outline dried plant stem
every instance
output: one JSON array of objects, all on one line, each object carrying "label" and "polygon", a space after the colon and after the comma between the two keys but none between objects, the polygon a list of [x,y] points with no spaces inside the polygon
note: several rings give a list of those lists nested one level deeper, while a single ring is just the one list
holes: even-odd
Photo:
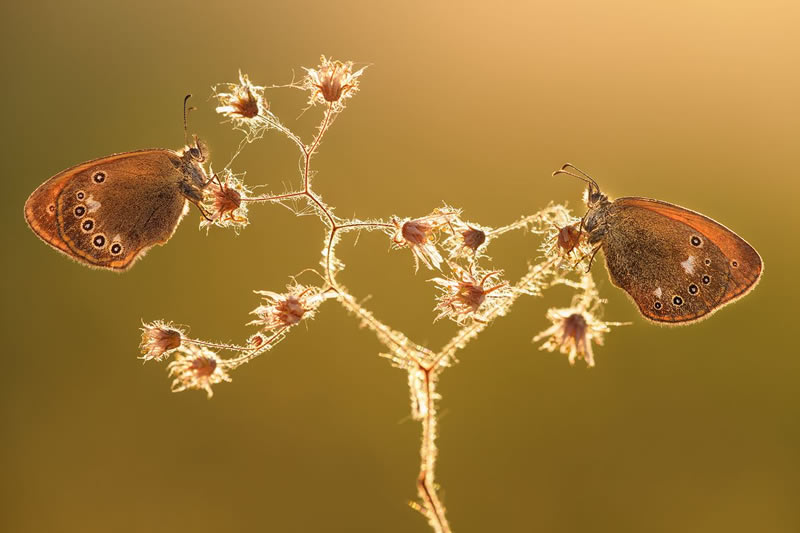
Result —
[{"label": "dried plant stem", "polygon": [[306,195],[306,193],[302,191],[298,192],[294,192],[278,195],[268,195],[264,196],[243,198],[242,201],[245,202],[257,203],[258,202],[273,202],[278,201],[278,202],[290,199],[295,198],[301,197]]},{"label": "dried plant stem", "polygon": [[[236,128],[246,132],[245,143],[260,139],[267,130],[274,129],[286,135],[300,150],[298,169],[303,184],[281,194],[250,196],[250,190],[226,167],[226,179],[219,182],[207,201],[217,211],[214,223],[242,228],[248,221],[245,203],[278,203],[300,214],[314,213],[326,228],[320,263],[325,272],[313,271],[325,282],[306,286],[294,280],[285,293],[257,291],[265,300],[254,312],[260,331],[249,338],[244,346],[185,338],[180,344],[182,332],[161,321],[144,325],[141,349],[145,360],[161,360],[167,352],[174,351],[177,359],[169,365],[174,390],[201,389],[212,395],[211,385],[231,380],[227,371],[249,362],[282,341],[296,324],[313,316],[322,302],[334,298],[376,336],[387,352],[380,354],[407,373],[413,418],[421,423],[420,465],[416,483],[418,500],[410,504],[427,518],[435,533],[451,533],[436,481],[438,416],[436,386],[442,371],[456,362],[456,353],[472,341],[496,319],[507,314],[520,295],[539,296],[543,289],[555,283],[567,284],[580,292],[569,309],[550,309],[547,316],[554,324],[535,338],[551,337],[542,348],[568,354],[570,363],[582,356],[590,366],[594,364],[590,341],[600,343],[609,326],[617,323],[599,321],[594,315],[602,302],[590,277],[584,273],[579,282],[570,280],[568,271],[559,268],[566,256],[556,248],[561,229],[578,221],[564,206],[552,204],[540,211],[494,229],[461,219],[461,210],[445,205],[422,217],[382,220],[341,219],[313,189],[311,164],[327,131],[345,106],[343,102],[358,90],[358,79],[365,69],[353,72],[353,64],[324,59],[318,69],[309,69],[300,88],[310,91],[309,106],[324,105],[324,114],[309,145],[278,120],[263,97],[264,87],[254,85],[240,72],[240,85],[227,84],[225,91],[216,93],[221,105],[216,110],[229,117]],[[342,234],[361,230],[386,232],[395,248],[410,250],[415,263],[442,274],[433,280],[442,292],[437,301],[435,321],[446,316],[460,326],[438,352],[410,340],[403,332],[391,328],[358,302],[335,277],[345,266],[334,253]],[[502,272],[490,266],[491,258],[484,254],[491,240],[514,230],[526,230],[541,237],[545,258],[529,267],[514,285],[502,279]],[[208,348],[236,352],[236,356],[223,360]],[[495,277],[494,287],[484,287],[490,278]],[[584,245],[579,240],[566,253]],[[296,210],[298,200],[308,202]]]},{"label": "dried plant stem", "polygon": [[259,114],[259,118],[267,123],[272,128],[276,129],[285,135],[296,144],[303,154],[307,154],[307,148],[300,138],[289,129],[282,124],[275,115],[273,115],[269,110],[264,113]]},{"label": "dried plant stem", "polygon": [[437,434],[437,417],[435,401],[439,398],[435,391],[436,381],[440,372],[453,360],[455,353],[486,328],[493,319],[504,315],[515,300],[522,295],[531,293],[531,287],[542,286],[544,278],[556,262],[556,258],[551,258],[529,267],[528,272],[519,279],[503,305],[496,306],[480,321],[474,321],[463,327],[435,354],[427,348],[412,342],[403,334],[388,327],[355,301],[351,295],[343,290],[338,293],[338,301],[361,320],[362,325],[373,331],[380,342],[390,350],[392,359],[396,366],[406,369],[409,373],[414,418],[420,420],[422,425],[422,441],[420,449],[420,468],[417,480],[417,488],[421,503],[417,508],[427,517],[434,531],[442,533],[451,531],[444,508],[437,494],[435,476],[437,449],[435,442]]},{"label": "dried plant stem", "polygon": [[306,193],[310,193],[310,163],[313,156],[320,143],[322,138],[330,123],[333,112],[333,103],[328,103],[322,123],[316,136],[310,147],[304,150],[304,154],[305,158],[303,175],[304,179],[304,189]]},{"label": "dried plant stem", "polygon": [[189,338],[185,338],[184,342],[191,344],[224,350],[235,351],[247,351],[251,350],[251,347],[236,345],[233,344],[217,343]]},{"label": "dried plant stem", "polygon": [[381,343],[389,349],[390,353],[389,358],[400,367],[407,369],[409,360],[419,367],[423,360],[433,355],[429,349],[421,345],[414,343],[402,333],[392,329],[379,320],[369,311],[356,302],[355,298],[345,290],[340,289],[337,293],[340,304],[354,314],[361,320],[362,327],[366,327],[374,332]]},{"label": "dried plant stem", "polygon": [[280,327],[272,335],[272,336],[263,341],[259,347],[249,349],[236,358],[229,360],[231,367],[234,368],[251,361],[262,353],[272,348],[280,340],[284,337],[288,327]]},{"label": "dried plant stem", "polygon": [[436,533],[450,533],[450,527],[445,515],[445,509],[438,496],[436,488],[435,473],[437,450],[435,442],[437,433],[437,416],[435,402],[437,396],[435,390],[436,376],[437,369],[426,370],[420,365],[423,383],[424,411],[422,418],[422,441],[420,449],[420,468],[417,480],[417,485],[419,496],[423,503],[424,514],[428,517],[430,525]]}]

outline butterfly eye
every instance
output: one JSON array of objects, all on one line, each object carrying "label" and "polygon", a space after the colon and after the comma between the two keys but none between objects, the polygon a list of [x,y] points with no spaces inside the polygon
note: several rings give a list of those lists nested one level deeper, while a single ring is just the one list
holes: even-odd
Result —
[{"label": "butterfly eye", "polygon": [[690,240],[690,242],[693,246],[697,247],[701,246],[702,242],[702,240],[697,236],[692,236]]},{"label": "butterfly eye", "polygon": [[195,147],[191,147],[193,148],[190,148],[190,153],[192,157],[196,159],[200,159],[201,155],[201,153],[199,149]]},{"label": "butterfly eye", "polygon": [[106,178],[106,173],[104,172],[101,171],[94,173],[92,179],[93,177],[94,182],[99,184],[104,182]]},{"label": "butterfly eye", "polygon": [[83,200],[85,197],[85,193],[82,191],[78,191],[76,194],[76,198],[79,200]]},{"label": "butterfly eye", "polygon": [[110,253],[115,256],[120,254],[122,251],[122,245],[119,243],[115,243],[111,245],[110,249]]},{"label": "butterfly eye", "polygon": [[75,207],[74,212],[75,216],[79,218],[83,216],[86,212],[86,209],[84,205],[79,205]]},{"label": "butterfly eye", "polygon": [[90,232],[94,227],[94,220],[90,218],[87,218],[81,225],[82,230],[86,233]]},{"label": "butterfly eye", "polygon": [[679,296],[675,295],[677,296],[674,296],[672,301],[675,306],[681,306],[683,303],[683,299]]},{"label": "butterfly eye", "polygon": [[660,301],[656,301],[654,304],[654,308],[657,310],[659,310],[662,308],[662,304]]},{"label": "butterfly eye", "polygon": [[106,242],[106,237],[102,234],[96,234],[92,239],[92,244],[97,248],[103,248]]},{"label": "butterfly eye", "polygon": [[699,290],[696,284],[691,284],[688,288],[689,293],[692,294],[696,294]]}]

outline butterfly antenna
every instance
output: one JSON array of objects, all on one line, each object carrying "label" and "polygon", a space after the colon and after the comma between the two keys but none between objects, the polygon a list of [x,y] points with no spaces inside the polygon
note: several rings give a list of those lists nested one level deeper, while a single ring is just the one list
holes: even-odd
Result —
[{"label": "butterfly antenna", "polygon": [[[581,180],[589,184],[596,192],[600,192],[599,186],[593,178],[579,168],[569,163],[565,163],[558,171],[553,172],[553,176],[560,174],[566,174]],[[577,172],[577,174],[566,169],[571,169]]]},{"label": "butterfly antenna", "polygon": [[194,107],[187,107],[187,103],[192,94],[187,94],[184,99],[183,106],[183,115],[185,143],[187,145],[189,144],[188,140],[188,113],[191,111],[197,109]]}]

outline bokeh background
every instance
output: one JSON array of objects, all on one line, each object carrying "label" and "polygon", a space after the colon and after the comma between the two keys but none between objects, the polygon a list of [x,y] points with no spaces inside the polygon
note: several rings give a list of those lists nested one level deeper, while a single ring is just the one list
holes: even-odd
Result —
[{"label": "bokeh background", "polygon": [[[800,532],[800,362],[796,343],[797,237],[800,10],[793,1],[593,2],[222,2],[5,2],[0,6],[3,94],[2,324],[0,530],[11,532],[428,531],[427,523],[406,505],[414,497],[420,427],[410,419],[406,375],[379,357],[376,339],[333,302],[271,353],[235,373],[210,402],[202,392],[170,393],[164,365],[138,361],[139,320],[162,318],[189,325],[198,337],[237,341],[254,331],[244,325],[258,300],[252,289],[280,290],[292,275],[317,264],[323,233],[319,221],[273,206],[252,209],[251,225],[238,236],[222,230],[197,231],[198,215],[192,211],[167,246],[157,248],[123,275],[86,269],[48,248],[27,229],[21,211],[28,194],[47,177],[82,161],[123,150],[182,146],[181,99],[188,91],[196,94],[190,128],[209,141],[218,167],[227,162],[241,137],[213,113],[210,85],[235,79],[240,68],[258,84],[287,83],[324,54],[369,65],[359,93],[335,123],[316,161],[318,189],[340,214],[364,217],[421,216],[445,200],[479,223],[498,226],[556,200],[580,208],[581,184],[549,174],[567,160],[584,167],[611,196],[640,195],[670,201],[705,213],[734,229],[757,248],[765,260],[765,277],[751,296],[692,327],[662,328],[646,323],[607,278],[601,260],[594,265],[609,319],[634,322],[610,334],[593,370],[538,349],[529,339],[546,326],[546,307],[567,305],[570,292],[554,290],[541,299],[524,299],[464,351],[442,380],[439,480],[452,527],[458,532],[513,531],[582,532]],[[432,324],[434,289],[425,270],[414,276],[410,254],[389,251],[386,237],[365,233],[355,249],[350,235],[338,249],[349,267],[341,279],[379,315],[420,343],[438,346],[453,332],[449,323]],[[233,168],[273,192],[297,182],[295,148],[282,137],[273,134],[246,149]],[[320,110],[310,110],[295,122],[306,97],[297,90],[270,91],[273,110],[303,135],[311,134]],[[499,243],[492,255],[513,274],[535,255],[533,238],[520,235]]]}]

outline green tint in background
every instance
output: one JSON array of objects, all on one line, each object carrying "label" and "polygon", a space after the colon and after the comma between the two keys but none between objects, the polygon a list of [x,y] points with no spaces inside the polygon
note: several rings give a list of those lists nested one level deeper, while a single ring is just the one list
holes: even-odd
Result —
[{"label": "green tint in background", "polygon": [[[610,320],[634,322],[609,334],[592,370],[535,348],[530,337],[546,327],[545,309],[568,305],[570,293],[554,290],[541,299],[524,299],[459,355],[461,363],[443,374],[438,481],[455,532],[800,532],[800,363],[796,341],[798,160],[800,12],[796,2],[644,2],[364,3],[168,2],[6,2],[0,7],[3,86],[3,368],[0,379],[2,426],[0,530],[12,532],[428,531],[427,523],[406,505],[414,497],[420,427],[410,419],[406,375],[379,357],[377,340],[333,302],[268,355],[241,369],[208,401],[202,392],[170,393],[164,365],[137,361],[140,321],[163,318],[188,325],[196,337],[237,341],[254,331],[244,325],[259,301],[252,289],[281,290],[292,275],[317,264],[324,230],[314,217],[297,218],[278,206],[255,207],[241,236],[223,230],[197,231],[199,215],[192,211],[167,246],[157,248],[124,275],[94,271],[69,261],[39,241],[23,222],[22,204],[33,189],[59,170],[102,155],[147,147],[179,148],[183,141],[180,104],[184,93],[195,93],[190,127],[210,143],[215,168],[226,165],[241,138],[214,114],[210,85],[235,79],[240,68],[259,84],[286,84],[325,54],[369,65],[361,89],[332,127],[316,160],[316,187],[343,217],[421,216],[445,201],[464,209],[466,218],[496,227],[557,200],[580,208],[581,183],[549,175],[567,160],[588,170],[610,196],[652,196],[703,212],[735,230],[759,250],[767,266],[759,288],[740,302],[691,327],[663,328],[644,323],[622,292],[610,285],[599,260],[594,267]],[[409,252],[389,252],[386,237],[365,233],[355,249],[348,235],[338,249],[348,267],[341,280],[378,315],[419,342],[439,347],[454,328],[434,318],[431,272],[414,273]],[[271,133],[234,162],[249,183],[276,192],[297,182],[295,148]],[[274,112],[308,138],[320,115],[314,108],[295,122],[306,96],[288,89],[268,93]],[[489,250],[513,275],[535,256],[533,238],[516,235]]]}]

